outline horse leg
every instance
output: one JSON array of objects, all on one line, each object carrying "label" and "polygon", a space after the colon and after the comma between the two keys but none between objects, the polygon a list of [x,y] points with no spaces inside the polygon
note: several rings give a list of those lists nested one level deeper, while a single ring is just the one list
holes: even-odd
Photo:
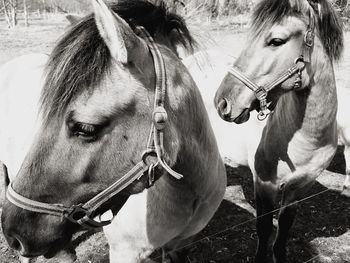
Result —
[{"label": "horse leg", "polygon": [[185,263],[188,257],[188,256],[190,249],[186,247],[185,246],[189,244],[193,241],[194,237],[191,237],[184,240],[175,239],[167,244],[162,249],[162,263]]},{"label": "horse leg", "polygon": [[257,183],[255,186],[255,193],[257,212],[257,220],[256,224],[258,239],[258,244],[255,261],[257,263],[262,263],[269,262],[267,259],[267,254],[269,239],[273,231],[273,214],[272,212],[274,208],[274,193],[270,190],[260,186]]},{"label": "horse leg", "polygon": [[278,228],[276,238],[273,247],[273,257],[275,263],[279,263],[286,262],[286,247],[290,229],[293,224],[298,208],[297,203],[292,203],[303,197],[306,192],[310,189],[313,184],[311,181],[307,182],[304,177],[300,177],[302,178],[297,180],[292,183],[291,182],[284,185],[282,190],[281,207],[278,220]]},{"label": "horse leg", "polygon": [[345,176],[346,176],[343,187],[343,190],[348,189],[350,189],[350,145],[345,144],[344,151],[344,155],[346,167],[346,172]]},{"label": "horse leg", "polygon": [[278,263],[285,262],[286,260],[286,245],[289,231],[293,223],[295,216],[297,212],[297,205],[295,204],[290,205],[292,203],[284,201],[281,203],[283,207],[281,208],[278,220],[278,227],[277,234],[274,245],[273,246],[273,250],[274,262]]}]

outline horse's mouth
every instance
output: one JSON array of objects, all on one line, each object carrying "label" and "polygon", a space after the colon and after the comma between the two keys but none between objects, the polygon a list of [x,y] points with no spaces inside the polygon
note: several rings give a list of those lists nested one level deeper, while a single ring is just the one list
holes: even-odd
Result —
[{"label": "horse's mouth", "polygon": [[245,108],[247,109],[244,109],[240,115],[234,119],[232,120],[237,124],[241,124],[248,121],[250,117],[250,112],[251,110],[249,108]]}]

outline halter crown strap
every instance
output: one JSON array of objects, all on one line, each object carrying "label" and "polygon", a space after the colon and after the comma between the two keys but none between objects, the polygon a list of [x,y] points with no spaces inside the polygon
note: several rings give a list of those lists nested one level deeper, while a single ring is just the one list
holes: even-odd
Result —
[{"label": "halter crown strap", "polygon": [[177,179],[182,179],[184,176],[176,172],[167,164],[164,157],[164,153],[163,140],[164,134],[163,130],[165,126],[168,116],[164,106],[166,91],[166,73],[164,60],[157,45],[151,35],[143,27],[139,26],[137,28],[141,37],[147,41],[153,60],[155,67],[155,71],[157,78],[155,92],[155,102],[154,106],[152,130],[154,135],[153,139],[153,143],[149,143],[148,147],[155,150],[160,165],[172,176]]},{"label": "halter crown strap", "polygon": [[[88,228],[102,227],[111,223],[112,219],[104,221],[97,221],[91,218],[94,212],[118,193],[146,174],[148,175],[148,187],[152,186],[155,180],[155,168],[159,165],[172,176],[177,179],[182,179],[184,176],[176,172],[169,166],[165,160],[165,152],[163,143],[164,137],[164,130],[168,118],[167,113],[164,107],[166,91],[166,72],[164,60],[157,45],[149,33],[142,27],[137,27],[139,34],[145,39],[147,43],[154,62],[156,78],[155,99],[150,136],[148,140],[147,149],[142,155],[140,162],[135,165],[132,169],[110,186],[85,203],[68,207],[61,204],[53,204],[36,201],[25,197],[15,192],[11,183],[6,193],[8,201],[20,208],[34,212],[47,214],[49,215],[62,217]],[[157,162],[152,161],[148,162],[146,158],[154,153],[157,158]]]}]

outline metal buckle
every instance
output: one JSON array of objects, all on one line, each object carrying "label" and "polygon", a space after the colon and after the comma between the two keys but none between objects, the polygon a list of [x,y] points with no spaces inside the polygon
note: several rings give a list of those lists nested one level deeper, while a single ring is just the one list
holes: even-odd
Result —
[{"label": "metal buckle", "polygon": [[314,42],[314,33],[312,29],[310,28],[309,27],[304,36],[304,41],[305,45],[309,47],[310,49],[313,46]]},{"label": "metal buckle", "polygon": [[266,119],[272,112],[273,111],[271,111],[267,108],[264,110],[262,110],[258,113],[257,118],[259,121],[262,121]]},{"label": "metal buckle", "polygon": [[304,57],[302,56],[298,56],[300,57],[296,58],[294,62],[295,64],[302,63],[305,65]]},{"label": "metal buckle", "polygon": [[78,221],[86,216],[89,216],[90,214],[90,212],[82,207],[82,204],[78,204],[80,205],[73,205],[64,215],[65,218],[74,223],[78,223],[79,225]]},{"label": "metal buckle", "polygon": [[256,90],[255,93],[256,98],[260,101],[266,99],[267,95],[267,92],[264,87],[258,87],[260,88]]},{"label": "metal buckle", "polygon": [[141,157],[141,160],[147,165],[148,165],[147,162],[147,157],[152,156],[157,158],[157,154],[155,150],[153,149],[149,149],[145,151],[144,151]]},{"label": "metal buckle", "polygon": [[155,168],[158,164],[159,163],[153,164],[153,163],[149,166],[148,173],[148,186],[150,187],[154,185],[155,179]]}]

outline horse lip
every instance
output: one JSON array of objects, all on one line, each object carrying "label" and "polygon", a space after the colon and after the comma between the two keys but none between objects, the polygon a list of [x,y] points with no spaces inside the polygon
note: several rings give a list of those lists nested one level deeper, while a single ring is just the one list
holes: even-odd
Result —
[{"label": "horse lip", "polygon": [[52,247],[52,248],[48,250],[44,255],[43,253],[43,257],[47,259],[53,258],[55,255],[59,253],[62,248],[56,248]]},{"label": "horse lip", "polygon": [[29,259],[37,257],[42,255],[42,253],[30,253],[19,251],[20,259]]},{"label": "horse lip", "polygon": [[234,119],[232,121],[236,123],[237,124],[241,124],[248,121],[250,117],[250,110],[251,109],[248,108],[244,109],[240,115]]}]

